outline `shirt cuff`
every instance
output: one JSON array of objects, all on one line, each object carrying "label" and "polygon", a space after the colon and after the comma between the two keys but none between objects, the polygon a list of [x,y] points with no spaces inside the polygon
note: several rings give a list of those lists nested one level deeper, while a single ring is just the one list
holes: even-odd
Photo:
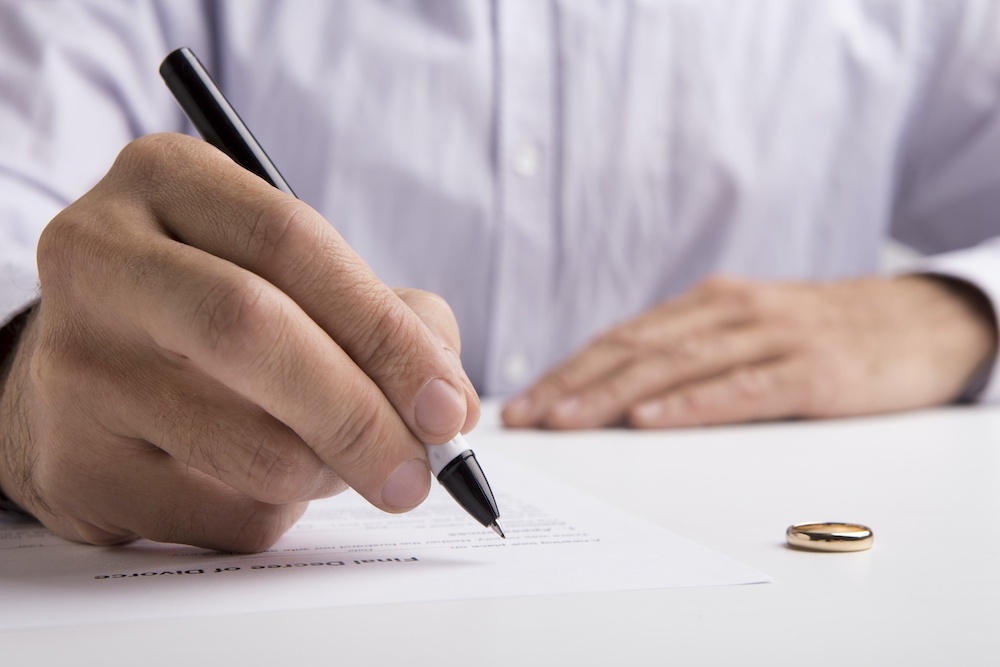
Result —
[{"label": "shirt cuff", "polygon": [[[991,304],[995,320],[1000,314],[1000,238],[995,238],[972,248],[922,258],[908,272],[932,274],[963,281],[979,289]],[[963,397],[977,402],[1000,403],[1000,356],[997,356],[984,374],[977,378]]]},{"label": "shirt cuff", "polygon": [[37,272],[31,268],[27,268],[13,262],[7,263],[0,262],[0,326],[4,326],[17,315],[22,312],[38,299],[38,285]]},{"label": "shirt cuff", "polygon": [[2,496],[0,496],[0,523],[37,523],[37,519],[24,511],[16,505]]}]

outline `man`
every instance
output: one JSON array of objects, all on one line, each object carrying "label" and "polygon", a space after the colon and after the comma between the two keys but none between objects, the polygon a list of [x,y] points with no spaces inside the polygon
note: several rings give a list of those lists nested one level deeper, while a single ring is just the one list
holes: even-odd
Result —
[{"label": "man", "polygon": [[[516,395],[503,414],[509,426],[592,427],[625,422],[644,427],[857,414],[993,396],[996,330],[992,307],[1000,288],[997,212],[1000,208],[1000,11],[993,2],[663,2],[320,2],[8,3],[0,5],[0,215],[4,221],[4,313],[21,313],[7,329],[0,490],[61,535],[100,544],[142,537],[240,550],[264,549],[296,520],[308,500],[351,486],[380,508],[401,512],[421,502],[430,482],[420,442],[438,443],[475,426],[477,393]],[[198,140],[169,133],[187,127],[155,72],[162,55],[184,43],[200,54],[304,202],[281,195]],[[889,231],[923,251],[945,253],[925,260],[918,276],[870,277]]]}]

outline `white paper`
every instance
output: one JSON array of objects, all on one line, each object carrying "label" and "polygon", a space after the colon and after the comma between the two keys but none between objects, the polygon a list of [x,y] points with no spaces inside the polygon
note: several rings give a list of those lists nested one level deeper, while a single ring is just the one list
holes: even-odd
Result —
[{"label": "white paper", "polygon": [[762,573],[555,482],[491,458],[484,462],[500,507],[506,541],[474,522],[435,482],[430,498],[420,508],[404,515],[383,514],[352,493],[313,503],[305,516],[270,551],[251,555],[223,554],[196,548],[140,541],[123,547],[97,547],[67,543],[35,524],[0,524],[0,629],[279,610],[456,599],[743,584],[769,581]]}]

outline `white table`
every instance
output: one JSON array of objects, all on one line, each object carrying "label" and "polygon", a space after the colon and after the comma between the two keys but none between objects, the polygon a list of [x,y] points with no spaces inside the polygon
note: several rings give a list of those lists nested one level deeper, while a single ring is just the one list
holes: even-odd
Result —
[{"label": "white table", "polygon": [[[478,665],[998,665],[1000,654],[1000,409],[954,408],[867,419],[787,423],[649,433],[614,430],[589,433],[504,432],[487,421],[472,437],[480,457],[493,452],[540,470],[772,575],[775,584],[391,605],[0,632],[0,665],[177,665],[181,664]],[[790,523],[813,520],[862,522],[875,529],[875,546],[868,552],[836,554],[795,551],[784,546],[784,530]],[[601,469],[611,448],[626,465],[617,470]]]}]

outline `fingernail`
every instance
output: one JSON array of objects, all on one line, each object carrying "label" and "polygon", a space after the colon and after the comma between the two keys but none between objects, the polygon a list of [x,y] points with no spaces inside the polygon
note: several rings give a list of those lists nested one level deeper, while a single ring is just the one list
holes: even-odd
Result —
[{"label": "fingernail", "polygon": [[526,396],[522,395],[516,397],[507,403],[504,409],[504,415],[507,421],[520,424],[530,422],[534,416],[534,403]]},{"label": "fingernail", "polygon": [[407,510],[417,506],[422,502],[429,492],[429,469],[425,461],[421,459],[412,459],[399,465],[386,482],[382,490],[382,500],[385,506],[393,509]]},{"label": "fingernail", "polygon": [[451,384],[440,378],[435,378],[427,383],[420,391],[415,402],[414,415],[417,426],[428,435],[444,435],[453,433],[463,425],[465,416],[465,403],[464,396]]}]

